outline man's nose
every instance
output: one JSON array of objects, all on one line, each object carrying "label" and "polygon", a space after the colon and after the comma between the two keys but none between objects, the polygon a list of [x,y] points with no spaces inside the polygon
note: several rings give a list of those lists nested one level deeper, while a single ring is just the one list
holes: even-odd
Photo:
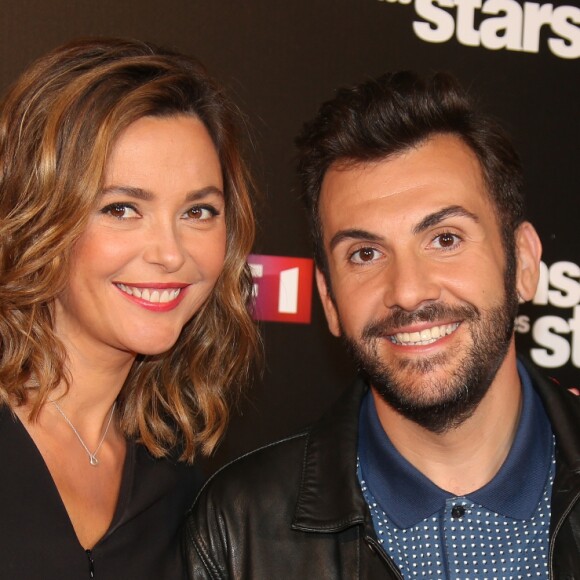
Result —
[{"label": "man's nose", "polygon": [[414,311],[426,302],[430,302],[440,299],[441,287],[437,282],[434,270],[428,259],[410,252],[393,258],[391,263],[386,269],[386,275],[387,279],[384,296],[384,304],[389,308],[398,307],[406,311]]}]

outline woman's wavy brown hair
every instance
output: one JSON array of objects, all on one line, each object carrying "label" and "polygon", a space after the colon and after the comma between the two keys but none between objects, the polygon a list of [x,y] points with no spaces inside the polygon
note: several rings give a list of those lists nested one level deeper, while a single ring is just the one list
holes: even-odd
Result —
[{"label": "woman's wavy brown hair", "polygon": [[33,383],[35,395],[30,416],[34,420],[53,389],[63,382],[71,384],[66,369],[66,352],[54,332],[54,299],[66,288],[72,253],[102,189],[106,162],[119,134],[136,120],[146,116],[165,117],[184,114],[199,117],[211,135],[220,159],[225,187],[227,246],[224,268],[210,297],[184,328],[174,348],[159,356],[137,356],[118,399],[120,425],[126,436],[141,441],[155,457],[164,456],[177,448],[180,460],[191,461],[197,452],[210,453],[225,430],[231,398],[248,380],[259,345],[258,333],[248,310],[253,285],[246,260],[254,239],[254,222],[251,195],[251,181],[237,144],[239,113],[197,60],[141,42],[121,39],[90,39],[73,42],[57,49],[35,62],[10,89],[0,108],[0,396],[3,404],[20,405],[26,403]]}]

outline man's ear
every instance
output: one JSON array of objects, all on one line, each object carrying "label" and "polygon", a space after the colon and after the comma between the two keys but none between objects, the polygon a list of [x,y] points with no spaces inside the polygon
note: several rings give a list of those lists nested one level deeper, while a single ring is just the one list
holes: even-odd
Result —
[{"label": "man's ear", "polygon": [[517,265],[516,287],[520,298],[526,301],[532,300],[536,292],[540,271],[540,263],[542,251],[542,246],[538,235],[532,224],[528,222],[523,222],[517,229],[515,234]]},{"label": "man's ear", "polygon": [[317,287],[330,331],[333,335],[337,337],[341,335],[340,325],[337,310],[329,290],[325,276],[317,267],[315,272]]}]

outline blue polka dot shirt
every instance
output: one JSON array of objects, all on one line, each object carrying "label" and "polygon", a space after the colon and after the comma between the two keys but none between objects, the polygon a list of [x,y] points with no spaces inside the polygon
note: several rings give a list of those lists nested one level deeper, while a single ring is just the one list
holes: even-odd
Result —
[{"label": "blue polka dot shirt", "polygon": [[401,456],[387,437],[379,421],[371,394],[363,401],[359,431],[359,459],[358,474],[363,494],[369,506],[378,540],[399,568],[404,578],[427,578],[485,580],[496,579],[547,578],[551,492],[555,469],[555,444],[548,418],[525,370],[519,366],[523,395],[522,413],[512,447],[504,463],[492,481],[479,490],[466,496],[458,497],[436,486]]}]

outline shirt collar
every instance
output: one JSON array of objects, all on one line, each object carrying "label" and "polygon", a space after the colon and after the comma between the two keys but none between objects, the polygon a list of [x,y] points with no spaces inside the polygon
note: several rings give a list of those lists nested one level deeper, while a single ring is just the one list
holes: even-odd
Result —
[{"label": "shirt collar", "polygon": [[[522,411],[513,444],[504,463],[494,478],[483,487],[466,497],[471,501],[503,516],[521,520],[531,517],[541,497],[549,473],[553,442],[550,424],[538,395],[533,388],[530,377],[522,364],[518,362],[518,369],[522,386]],[[395,448],[382,428],[370,391],[362,402],[360,414],[358,451],[362,475],[371,493],[389,518],[400,528],[407,528],[425,519],[443,508],[446,500],[454,495],[438,487],[406,460]]]}]

